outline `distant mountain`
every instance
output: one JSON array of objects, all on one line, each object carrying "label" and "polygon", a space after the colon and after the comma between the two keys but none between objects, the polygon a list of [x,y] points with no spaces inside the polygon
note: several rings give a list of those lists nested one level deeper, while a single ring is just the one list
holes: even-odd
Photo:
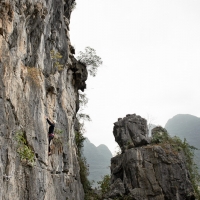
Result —
[{"label": "distant mountain", "polygon": [[112,158],[112,154],[111,152],[106,145],[102,144],[97,147],[93,144],[90,142],[88,138],[86,138],[86,140],[84,142],[83,153],[86,159],[88,164],[89,164],[89,168],[90,172],[89,177],[88,177],[90,181],[94,180],[96,182],[92,185],[97,186],[97,181],[103,180],[102,179],[102,177],[107,174],[110,174],[110,159]]},{"label": "distant mountain", "polygon": [[[171,136],[176,136],[180,137],[183,141],[185,137],[187,141],[190,145],[195,146],[195,147],[200,149],[200,118],[197,117],[192,115],[186,114],[179,114],[168,120],[165,126],[168,132]],[[195,152],[195,160],[200,170],[200,150],[196,151]]]}]

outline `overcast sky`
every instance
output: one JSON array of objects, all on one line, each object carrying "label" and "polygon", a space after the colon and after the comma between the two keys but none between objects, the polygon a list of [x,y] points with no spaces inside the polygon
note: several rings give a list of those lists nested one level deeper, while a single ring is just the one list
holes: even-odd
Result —
[{"label": "overcast sky", "polygon": [[165,126],[167,120],[178,114],[190,114],[200,117],[200,0],[194,0],[115,0],[76,0],[77,5],[71,16],[70,33],[72,43],[76,50],[76,54],[87,46],[94,48],[103,61],[103,65],[99,68],[96,78],[89,77],[85,92],[89,99],[88,105],[84,112],[90,115],[92,122],[86,124],[87,133],[85,135],[93,143],[97,146],[100,144],[106,144],[113,153],[117,145],[114,140],[113,133],[113,123],[127,114],[131,114],[135,113],[145,118],[149,118],[154,124]]}]

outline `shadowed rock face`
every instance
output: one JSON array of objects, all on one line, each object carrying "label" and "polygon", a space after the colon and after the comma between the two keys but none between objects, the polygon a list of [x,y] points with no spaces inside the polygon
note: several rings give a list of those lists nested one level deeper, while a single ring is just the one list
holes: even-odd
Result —
[{"label": "shadowed rock face", "polygon": [[[148,144],[148,139],[145,137],[147,132],[146,124],[146,120],[136,115],[129,115],[115,123],[114,131],[114,135],[121,148],[125,149],[123,153],[111,159],[111,189],[108,195],[111,198],[127,196],[131,199],[136,200],[175,200],[194,199],[194,192],[189,178],[189,174],[186,168],[185,157],[181,152],[174,152],[170,145],[163,147],[158,145]],[[127,138],[131,138],[134,147],[126,149],[126,145]]]},{"label": "shadowed rock face", "polygon": [[[32,0],[0,0],[0,137],[0,199],[11,200],[11,199],[20,200],[43,200],[60,199],[58,200],[74,199],[79,200],[84,199],[84,193],[79,174],[79,166],[76,153],[76,146],[74,140],[74,130],[75,116],[79,106],[78,99],[78,89],[84,90],[86,87],[87,71],[85,66],[77,62],[73,55],[75,52],[70,42],[69,31],[69,26],[71,10],[74,0],[42,0],[38,1]],[[27,145],[33,150],[35,157],[35,165],[32,167],[27,165],[27,161],[21,161],[18,152],[17,143],[15,139],[16,131],[23,131]],[[45,119],[45,115],[57,121],[56,128],[63,131],[61,138],[54,141],[52,146],[53,155],[48,158],[48,139],[47,135],[48,127]],[[51,51],[60,53],[62,57],[57,60],[58,64],[62,66],[60,70],[51,57]]]}]

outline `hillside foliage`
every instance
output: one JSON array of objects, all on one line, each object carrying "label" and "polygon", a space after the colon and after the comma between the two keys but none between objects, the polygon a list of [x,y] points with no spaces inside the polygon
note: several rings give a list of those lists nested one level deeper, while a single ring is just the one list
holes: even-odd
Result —
[{"label": "hillside foliage", "polygon": [[172,137],[166,132],[159,133],[161,132],[159,132],[155,133],[152,137],[152,143],[154,143],[159,144],[164,147],[165,144],[170,144],[173,150],[177,153],[183,151],[186,161],[186,165],[190,175],[190,179],[192,183],[193,187],[195,191],[195,195],[197,199],[200,199],[200,192],[199,187],[200,179],[200,175],[198,172],[198,167],[194,160],[194,150],[197,150],[197,148],[189,144],[185,138],[183,142],[179,137],[176,136]]}]

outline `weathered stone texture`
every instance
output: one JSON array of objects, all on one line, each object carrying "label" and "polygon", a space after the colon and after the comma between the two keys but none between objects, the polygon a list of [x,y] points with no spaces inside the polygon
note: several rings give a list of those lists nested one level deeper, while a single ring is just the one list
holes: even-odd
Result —
[{"label": "weathered stone texture", "polygon": [[124,119],[120,118],[117,120],[119,121],[114,123],[114,127],[113,132],[115,139],[115,140],[119,145],[123,152],[127,149],[137,146],[139,146],[144,145],[149,143],[149,139],[147,136],[147,129],[148,131],[147,125],[147,121],[139,116],[138,116],[134,114],[132,115],[128,114]]},{"label": "weathered stone texture", "polygon": [[[76,147],[74,139],[74,130],[75,116],[78,109],[78,89],[84,90],[86,86],[87,72],[85,67],[79,63],[73,58],[74,50],[70,43],[69,32],[69,27],[71,8],[74,0],[42,0],[38,1],[34,0],[0,0],[0,137],[0,199],[5,200],[9,200],[13,199],[18,200],[26,199],[35,200],[52,200],[56,199],[63,200],[69,199],[79,200],[84,199],[84,193],[79,174],[79,167],[76,152]],[[17,151],[17,146],[15,138],[17,130],[23,130],[28,144],[35,153],[35,165],[32,167],[21,161]],[[63,131],[62,142],[62,147],[54,145],[53,155],[48,158],[48,139],[47,135],[48,127],[44,116],[46,115],[57,120],[56,128]],[[59,53],[63,56],[58,62],[63,65],[63,69],[58,70],[51,59],[50,54],[52,50]]]},{"label": "weathered stone texture", "polygon": [[[125,195],[134,200],[179,200],[194,199],[194,192],[190,181],[189,174],[186,168],[185,158],[182,152],[175,152],[171,146],[167,145],[163,147],[154,144],[143,145],[138,147],[134,146],[131,148],[125,148],[125,140],[121,141],[120,137],[123,138],[131,136],[131,142],[138,141],[147,141],[146,136],[147,134],[146,121],[139,116],[133,115],[129,115],[115,123],[114,132],[115,137],[117,136],[116,140],[119,144],[121,148],[126,149],[123,153],[111,159],[111,190],[108,196],[112,198],[120,197]],[[116,130],[118,131],[116,135]]]}]

